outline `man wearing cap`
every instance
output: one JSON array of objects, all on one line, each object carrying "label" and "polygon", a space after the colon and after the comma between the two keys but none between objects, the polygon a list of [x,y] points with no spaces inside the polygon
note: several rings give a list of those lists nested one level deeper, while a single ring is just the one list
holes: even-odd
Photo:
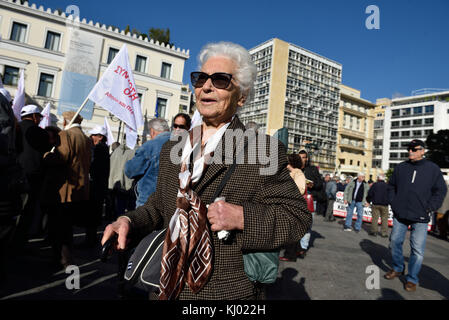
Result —
[{"label": "man wearing cap", "polygon": [[368,234],[375,237],[378,233],[378,222],[379,216],[381,219],[381,236],[387,239],[388,235],[389,198],[389,187],[385,180],[385,175],[381,174],[377,176],[377,182],[373,183],[368,192],[367,198],[367,202],[371,204],[372,219],[370,232]]},{"label": "man wearing cap", "polygon": [[71,250],[73,239],[72,222],[82,211],[87,212],[89,196],[89,172],[91,161],[91,141],[83,132],[81,128],[81,123],[83,119],[79,114],[70,125],[70,122],[75,115],[75,111],[67,111],[62,113],[64,130],[59,133],[60,139],[60,145],[56,148],[66,168],[66,179],[59,191],[61,199],[61,213],[65,215],[65,220],[66,224],[64,230],[65,235],[62,250],[62,255],[61,264],[68,265],[72,263],[71,259]]},{"label": "man wearing cap", "polygon": [[92,142],[92,160],[90,168],[90,205],[89,216],[86,221],[87,223],[87,230],[86,235],[87,245],[91,247],[96,244],[96,228],[100,225],[101,221],[103,205],[107,191],[110,167],[109,150],[107,143],[107,132],[105,127],[99,125],[89,131],[89,135]]},{"label": "man wearing cap", "polygon": [[405,273],[404,257],[402,251],[403,244],[408,228],[411,228],[410,239],[411,253],[409,258],[408,271],[406,278],[405,291],[415,291],[419,281],[418,276],[422,265],[427,234],[428,223],[430,220],[430,215],[440,207],[447,190],[440,168],[431,161],[424,159],[425,149],[425,145],[423,141],[419,140],[412,140],[407,147],[409,154],[409,160],[401,163],[396,166],[392,175],[389,180],[389,184],[393,189],[393,197],[391,204],[394,216],[393,223],[393,228],[390,238],[390,246],[393,264],[392,269],[385,274],[385,278],[391,280]]},{"label": "man wearing cap", "polygon": [[[41,222],[39,216],[39,197],[43,179],[43,155],[51,149],[48,132],[38,126],[43,116],[42,116],[38,107],[34,105],[27,105],[22,108],[20,115],[22,120],[19,124],[19,134],[17,138],[20,146],[20,150],[18,154],[18,162],[22,167],[28,180],[29,186],[28,199],[23,211],[23,214],[19,222],[14,242],[18,249],[22,249],[31,233],[39,233]],[[31,230],[32,226],[34,230]]]}]

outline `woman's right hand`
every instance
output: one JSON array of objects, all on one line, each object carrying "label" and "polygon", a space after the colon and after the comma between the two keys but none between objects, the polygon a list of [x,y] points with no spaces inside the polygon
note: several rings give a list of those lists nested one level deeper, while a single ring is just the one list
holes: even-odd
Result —
[{"label": "woman's right hand", "polygon": [[128,241],[127,237],[130,229],[130,220],[126,217],[120,217],[114,222],[106,226],[101,242],[102,247],[106,241],[115,234],[119,235],[118,236],[117,243],[115,248],[118,250],[123,250],[126,248]]}]

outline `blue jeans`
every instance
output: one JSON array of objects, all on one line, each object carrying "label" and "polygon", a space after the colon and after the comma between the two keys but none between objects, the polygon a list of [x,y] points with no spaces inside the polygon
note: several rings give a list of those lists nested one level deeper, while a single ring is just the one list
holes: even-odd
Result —
[{"label": "blue jeans", "polygon": [[354,209],[355,207],[357,210],[357,219],[355,223],[354,228],[355,230],[359,230],[361,229],[363,212],[363,206],[362,202],[358,202],[352,201],[347,207],[347,214],[345,223],[345,227],[350,228],[351,228]]},{"label": "blue jeans", "polygon": [[[312,225],[311,225],[308,231],[307,232],[300,241],[300,245],[303,250],[307,250],[308,249],[311,235],[311,231]],[[313,223],[315,212],[312,212],[312,223],[313,225]],[[315,205],[315,202],[314,203]]]},{"label": "blue jeans", "polygon": [[[407,281],[418,284],[419,280],[418,277],[423,261],[428,225],[427,223],[420,223],[416,222],[411,224],[411,228],[410,241],[411,251],[408,268],[408,273],[406,277]],[[404,266],[403,247],[403,243],[408,229],[408,225],[401,223],[394,217],[393,223],[393,227],[390,238],[390,246],[393,263],[393,268],[396,272],[400,272],[404,271],[405,265]]]}]

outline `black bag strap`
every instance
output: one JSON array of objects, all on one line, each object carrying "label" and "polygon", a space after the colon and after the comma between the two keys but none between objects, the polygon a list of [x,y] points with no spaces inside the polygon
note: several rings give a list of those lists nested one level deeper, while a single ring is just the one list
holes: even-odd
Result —
[{"label": "black bag strap", "polygon": [[[218,198],[226,184],[229,180],[232,174],[235,170],[237,164],[236,164],[235,160],[237,157],[237,156],[233,159],[233,163],[232,164],[227,171],[225,175],[221,181],[214,194],[212,198],[212,202],[213,201],[217,198]],[[240,152],[244,152],[248,144],[248,140],[245,140],[243,150]],[[243,139],[245,138],[244,136]]]}]

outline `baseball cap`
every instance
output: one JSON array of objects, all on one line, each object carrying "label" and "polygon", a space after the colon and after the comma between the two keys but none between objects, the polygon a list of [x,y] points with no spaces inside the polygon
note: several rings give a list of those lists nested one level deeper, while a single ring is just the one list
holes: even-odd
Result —
[{"label": "baseball cap", "polygon": [[106,128],[102,127],[104,126],[99,125],[93,128],[93,129],[89,131],[89,135],[93,135],[100,134],[104,136],[107,136]]},{"label": "baseball cap", "polygon": [[40,114],[38,115],[42,116],[40,110],[37,106],[33,105],[27,105],[23,107],[20,114],[21,116],[22,117],[33,114]]},{"label": "baseball cap", "polygon": [[9,92],[9,91],[4,88],[0,88],[0,94],[1,94],[9,101],[7,102],[12,102],[12,98]]},{"label": "baseball cap", "polygon": [[424,148],[425,148],[425,143],[421,140],[417,139],[415,139],[411,141],[407,146],[407,148],[414,148],[420,146]]}]

